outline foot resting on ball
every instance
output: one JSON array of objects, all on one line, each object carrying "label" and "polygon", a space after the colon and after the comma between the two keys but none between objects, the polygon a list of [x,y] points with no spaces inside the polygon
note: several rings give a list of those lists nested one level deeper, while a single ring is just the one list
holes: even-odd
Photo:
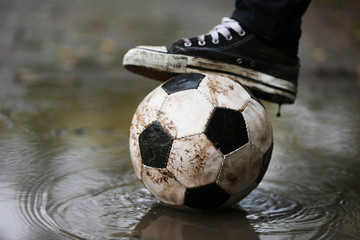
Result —
[{"label": "foot resting on ball", "polygon": [[162,46],[139,46],[128,51],[124,57],[123,64],[126,69],[138,74],[161,81],[165,81],[171,77],[183,73],[214,73],[228,77],[239,82],[251,90],[256,97],[269,101],[277,103],[294,103],[297,91],[297,81],[299,69],[299,60],[296,53],[292,53],[280,47],[274,43],[259,37],[233,19],[227,18],[223,18],[222,23],[216,26],[208,33],[197,37],[180,39],[168,47]]}]

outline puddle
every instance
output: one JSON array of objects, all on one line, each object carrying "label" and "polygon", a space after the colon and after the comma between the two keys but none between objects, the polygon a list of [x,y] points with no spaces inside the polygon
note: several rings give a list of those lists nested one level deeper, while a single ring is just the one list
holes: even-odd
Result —
[{"label": "puddle", "polygon": [[[31,239],[236,239],[240,237],[246,239],[356,239],[360,234],[359,224],[360,220],[360,148],[360,101],[359,86],[353,79],[356,75],[340,73],[334,77],[332,71],[322,74],[305,64],[296,104],[283,106],[280,119],[276,117],[277,105],[265,103],[273,125],[275,146],[269,169],[259,187],[229,211],[211,213],[186,212],[163,207],[137,180],[132,168],[128,147],[128,130],[132,116],[138,104],[158,83],[131,74],[118,67],[125,49],[134,45],[140,40],[152,43],[173,39],[182,31],[174,32],[171,26],[190,27],[191,16],[182,24],[176,15],[166,28],[167,14],[155,16],[163,5],[163,12],[169,12],[171,7],[179,6],[179,1],[170,1],[168,10],[161,1],[155,1],[156,11],[139,19],[130,13],[139,5],[143,7],[139,11],[146,13],[150,4],[141,5],[139,1],[109,1],[104,5],[97,4],[77,16],[72,1],[48,1],[43,6],[39,0],[27,5],[20,1],[3,1],[0,18],[5,21],[1,28],[0,47],[9,47],[15,54],[1,52],[0,68],[0,239],[8,240]],[[138,39],[137,31],[145,30],[149,39]],[[217,1],[211,1],[212,6],[219,6],[219,15],[224,13],[227,6],[220,7]],[[73,16],[74,24],[65,29],[70,20],[65,18],[66,14]],[[49,30],[53,21],[60,23],[59,28]],[[198,14],[217,13],[206,8]],[[21,24],[21,18],[35,20],[26,24]],[[162,33],[158,36],[152,31],[153,26]],[[16,40],[11,46],[11,34],[16,34]],[[31,9],[38,9],[39,15],[33,15]],[[152,24],[144,21],[147,17],[153,19]],[[207,24],[198,22],[194,29]],[[41,32],[46,40],[36,38]],[[119,17],[114,9],[122,9]],[[104,12],[108,18],[100,18]]]}]

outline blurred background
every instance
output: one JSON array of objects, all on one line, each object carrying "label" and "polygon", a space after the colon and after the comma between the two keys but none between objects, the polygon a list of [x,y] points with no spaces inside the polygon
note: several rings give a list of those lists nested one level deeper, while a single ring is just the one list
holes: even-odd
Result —
[{"label": "blurred background", "polygon": [[287,105],[282,108],[282,118],[276,118],[277,105],[265,103],[274,128],[275,145],[273,157],[268,171],[259,187],[231,210],[220,214],[180,212],[163,207],[137,180],[132,169],[128,147],[128,131],[133,113],[141,100],[160,83],[126,72],[122,66],[122,57],[128,49],[141,44],[154,45],[168,45],[178,38],[196,36],[209,30],[232,12],[234,4],[232,0],[167,1],[115,0],[0,0],[0,239],[203,239],[238,239],[239,235],[251,239],[357,239],[360,234],[360,47],[360,1],[314,0],[303,19],[303,33],[300,46],[301,68],[298,97],[294,105]]}]

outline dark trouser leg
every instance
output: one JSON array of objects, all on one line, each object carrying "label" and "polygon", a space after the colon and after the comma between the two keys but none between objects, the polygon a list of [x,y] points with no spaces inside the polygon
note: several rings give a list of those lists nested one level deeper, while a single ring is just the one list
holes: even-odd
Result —
[{"label": "dark trouser leg", "polygon": [[301,19],[311,1],[312,0],[236,0],[236,9],[233,13],[232,18],[238,21],[260,37],[276,42],[284,48],[292,52],[297,53],[299,41],[301,34]]}]

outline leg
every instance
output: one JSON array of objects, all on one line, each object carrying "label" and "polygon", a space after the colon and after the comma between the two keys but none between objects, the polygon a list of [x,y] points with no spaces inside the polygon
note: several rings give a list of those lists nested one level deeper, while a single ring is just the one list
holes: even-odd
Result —
[{"label": "leg", "polygon": [[235,6],[236,10],[232,13],[232,18],[238,21],[260,37],[268,39],[297,54],[298,47],[301,34],[301,19],[312,0],[236,0]]}]

